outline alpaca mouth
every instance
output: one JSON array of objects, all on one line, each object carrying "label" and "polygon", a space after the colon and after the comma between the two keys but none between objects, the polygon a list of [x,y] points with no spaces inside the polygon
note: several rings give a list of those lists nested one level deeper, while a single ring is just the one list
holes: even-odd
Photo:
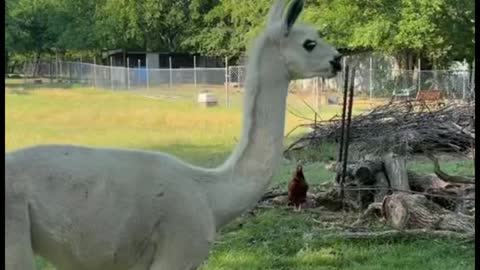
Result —
[{"label": "alpaca mouth", "polygon": [[331,72],[333,75],[334,78],[338,73],[342,72],[342,65],[340,64],[335,64],[337,65],[332,65]]},{"label": "alpaca mouth", "polygon": [[338,72],[342,71],[342,65],[340,63],[332,61],[331,64],[333,72],[337,73]]},{"label": "alpaca mouth", "polygon": [[324,76],[321,77],[325,77],[323,78],[328,79],[336,77],[337,75],[341,70],[333,69],[334,68],[330,69]]}]

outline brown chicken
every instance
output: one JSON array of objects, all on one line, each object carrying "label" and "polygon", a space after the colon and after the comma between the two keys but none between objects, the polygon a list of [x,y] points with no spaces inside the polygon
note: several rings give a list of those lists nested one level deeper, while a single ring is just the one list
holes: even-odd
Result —
[{"label": "brown chicken", "polygon": [[307,193],[309,187],[306,181],[303,173],[303,169],[302,165],[298,165],[289,184],[288,191],[288,200],[290,205],[294,205],[295,210],[301,210],[302,203],[306,203]]}]

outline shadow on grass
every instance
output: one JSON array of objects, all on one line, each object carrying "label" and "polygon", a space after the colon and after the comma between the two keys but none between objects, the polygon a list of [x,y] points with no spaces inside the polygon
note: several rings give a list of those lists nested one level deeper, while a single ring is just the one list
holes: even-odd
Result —
[{"label": "shadow on grass", "polygon": [[[211,255],[201,270],[239,269],[266,270],[276,270],[299,269],[303,270],[324,269],[360,269],[421,270],[429,269],[452,270],[474,269],[474,253],[471,244],[451,246],[455,244],[455,240],[446,238],[424,239],[401,238],[394,240],[385,239],[367,240],[324,239],[321,235],[327,232],[319,230],[316,223],[312,221],[311,213],[295,213],[276,209],[259,212],[254,216],[244,216],[238,219],[223,229]],[[320,215],[314,219],[325,222]]]},{"label": "shadow on grass", "polygon": [[28,81],[21,80],[23,81],[19,82],[20,81],[11,82],[10,80],[6,80],[5,83],[5,88],[8,89],[23,89],[34,90],[39,89],[37,90],[46,89],[63,89],[82,88],[89,87],[89,85],[85,84],[78,83],[60,82],[54,82],[44,81],[41,83],[33,83],[32,79],[28,79]]},{"label": "shadow on grass", "polygon": [[[473,244],[460,244],[454,239],[442,238],[428,239],[430,238],[416,239],[409,238],[362,240],[347,240],[339,238],[322,238],[322,234],[335,232],[335,229],[319,229],[313,218],[321,222],[328,222],[320,214],[304,213],[294,213],[288,210],[273,209],[258,212],[254,215],[244,215],[222,229],[207,260],[199,270],[294,270],[385,270],[460,270],[473,269],[475,261]],[[52,270],[55,269],[41,258],[37,258],[37,265],[39,270]]]}]

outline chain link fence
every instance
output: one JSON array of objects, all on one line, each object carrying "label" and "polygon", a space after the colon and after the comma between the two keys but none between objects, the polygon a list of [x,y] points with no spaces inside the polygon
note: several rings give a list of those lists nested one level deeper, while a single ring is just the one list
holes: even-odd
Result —
[{"label": "chain link fence", "polygon": [[[41,61],[36,63],[29,63],[24,66],[24,73],[27,84],[49,83],[54,85],[90,87],[115,91],[131,91],[144,95],[155,97],[180,98],[195,100],[200,92],[207,91],[214,93],[217,97],[219,103],[228,106],[235,106],[241,104],[245,77],[245,66],[229,66],[225,68],[195,68],[161,69],[132,68],[98,65],[88,63],[61,61]],[[401,70],[381,67],[375,68],[370,64],[370,68],[358,64],[355,81],[355,94],[357,100],[382,101],[391,99],[396,94],[408,92],[414,99],[417,92],[421,90],[440,90],[444,99],[469,100],[474,98],[475,91],[473,73],[469,70]],[[310,104],[314,108],[318,108],[323,104],[339,104],[344,82],[344,74],[340,74],[334,78],[330,79],[315,78],[295,81],[290,85],[290,94],[296,96],[297,102]]]}]

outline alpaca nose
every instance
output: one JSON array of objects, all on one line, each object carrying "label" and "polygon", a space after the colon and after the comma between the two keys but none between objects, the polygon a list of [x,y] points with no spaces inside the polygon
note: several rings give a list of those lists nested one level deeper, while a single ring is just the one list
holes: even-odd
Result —
[{"label": "alpaca nose", "polygon": [[330,65],[331,64],[334,71],[341,71],[342,69],[341,61],[342,57],[343,56],[339,54],[335,56],[334,57],[332,61],[330,61]]}]

